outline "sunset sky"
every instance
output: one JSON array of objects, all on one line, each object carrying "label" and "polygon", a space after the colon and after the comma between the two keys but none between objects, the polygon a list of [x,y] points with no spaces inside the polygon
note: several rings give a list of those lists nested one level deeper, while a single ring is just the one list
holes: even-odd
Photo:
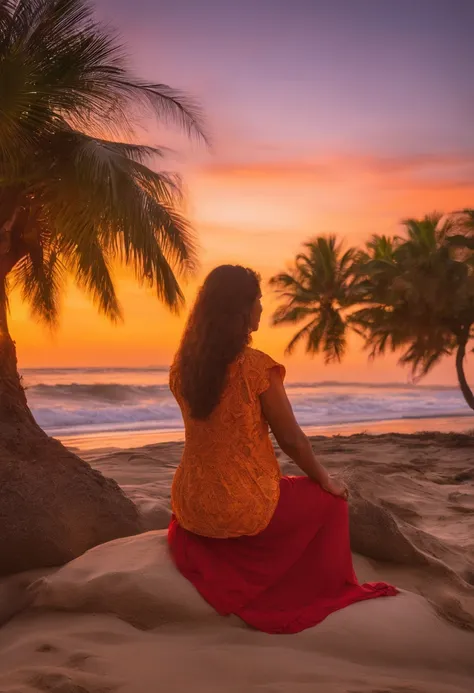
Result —
[{"label": "sunset sky", "polygon": [[[137,133],[138,139],[155,144],[171,144],[179,150],[167,165],[183,172],[187,189],[187,211],[199,236],[201,265],[200,276],[185,289],[190,300],[205,272],[220,262],[237,262],[256,267],[265,279],[284,267],[307,238],[322,233],[337,233],[351,244],[360,243],[373,233],[394,233],[401,218],[474,205],[474,42],[471,37],[474,20],[474,3],[470,0],[177,0],[96,0],[97,13],[121,33],[137,75],[193,93],[203,104],[213,142],[211,152],[153,123]],[[97,315],[90,301],[72,287],[65,300],[60,330],[52,336],[29,319],[28,308],[13,298],[11,328],[16,339],[21,366],[128,365],[168,364],[177,345],[185,316],[173,317],[122,271],[118,272],[120,296],[125,310],[125,323],[115,328]],[[292,378],[404,381],[409,375],[396,366],[396,358],[369,364],[355,341],[341,366],[324,367],[320,359],[309,359],[302,350],[286,361]],[[292,330],[268,327],[273,300],[265,291],[266,320],[254,344],[280,359]],[[430,378],[431,382],[453,383],[452,363],[444,363]]]}]

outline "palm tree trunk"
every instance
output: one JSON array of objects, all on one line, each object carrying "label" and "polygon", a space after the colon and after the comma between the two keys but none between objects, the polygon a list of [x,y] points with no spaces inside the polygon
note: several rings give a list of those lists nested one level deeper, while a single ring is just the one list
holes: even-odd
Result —
[{"label": "palm tree trunk", "polygon": [[0,513],[2,517],[0,536],[0,575],[42,567],[59,565],[76,557],[97,544],[143,531],[142,519],[134,503],[126,497],[115,481],[105,478],[56,440],[49,437],[38,425],[28,407],[26,397],[17,368],[16,348],[8,329],[5,274],[11,269],[11,262],[5,262],[5,255],[0,255]]},{"label": "palm tree trunk", "polygon": [[39,429],[28,407],[26,398],[17,367],[16,346],[9,333],[7,313],[7,300],[5,288],[6,284],[6,273],[2,270],[0,261],[0,422],[11,425],[20,422]]},{"label": "palm tree trunk", "polygon": [[474,395],[467,382],[464,371],[464,363],[467,341],[467,337],[464,337],[459,341],[456,356],[456,368],[459,385],[466,402],[470,408],[474,410]]},{"label": "palm tree trunk", "polygon": [[22,254],[21,249],[16,247],[12,237],[14,227],[20,212],[19,208],[15,207],[10,216],[0,227],[0,422],[5,423],[22,420],[27,421],[31,425],[36,425],[27,405],[26,398],[17,369],[17,362],[15,345],[10,335],[8,326],[6,284],[7,276]]}]

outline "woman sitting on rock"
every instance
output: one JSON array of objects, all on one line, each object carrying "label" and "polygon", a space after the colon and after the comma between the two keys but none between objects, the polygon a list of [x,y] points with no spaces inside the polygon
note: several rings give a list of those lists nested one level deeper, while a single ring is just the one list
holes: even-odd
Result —
[{"label": "woman sitting on rock", "polygon": [[[331,613],[360,600],[396,594],[396,589],[384,583],[359,584],[353,570],[349,539],[347,487],[331,477],[314,455],[310,442],[297,424],[283,385],[285,369],[266,354],[250,347],[251,333],[258,329],[262,311],[259,275],[245,267],[225,265],[212,270],[205,281],[190,315],[180,347],[170,371],[170,387],[181,409],[185,425],[185,444],[183,456],[174,478],[172,490],[173,517],[168,532],[170,551],[179,570],[221,615],[235,614],[255,628],[270,633],[294,633],[315,625]],[[307,476],[283,477],[269,436],[269,426],[281,449],[298,465]]]}]

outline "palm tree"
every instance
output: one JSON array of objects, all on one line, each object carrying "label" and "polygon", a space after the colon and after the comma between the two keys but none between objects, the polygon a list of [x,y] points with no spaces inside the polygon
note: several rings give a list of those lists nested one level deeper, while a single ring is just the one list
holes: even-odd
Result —
[{"label": "palm tree", "polygon": [[122,315],[110,267],[117,261],[132,267],[138,280],[154,289],[159,299],[175,310],[183,299],[177,277],[192,272],[197,258],[191,228],[179,212],[180,182],[176,176],[150,169],[145,163],[163,155],[163,150],[104,138],[105,134],[129,133],[134,113],[147,108],[166,119],[173,120],[198,137],[204,137],[198,110],[189,100],[166,86],[143,82],[130,75],[122,59],[120,44],[94,20],[88,3],[80,0],[0,0],[0,420],[27,416],[26,403],[16,370],[14,346],[7,328],[7,290],[19,286],[23,299],[31,304],[33,316],[52,326],[57,323],[60,298],[69,274],[90,295],[103,314],[116,322]]},{"label": "palm tree", "polygon": [[[179,177],[146,166],[164,155],[163,149],[129,143],[135,117],[149,112],[184,129],[189,135],[205,140],[199,109],[188,98],[165,85],[145,82],[130,74],[117,39],[94,20],[91,8],[86,0],[0,0],[0,502],[3,518],[0,551],[0,572],[61,562],[98,542],[138,530],[136,511],[113,483],[105,480],[40,430],[30,413],[17,370],[15,346],[8,329],[8,293],[18,286],[34,317],[55,326],[66,279],[69,275],[90,295],[100,311],[114,322],[122,317],[111,265],[120,262],[132,268],[138,281],[154,289],[158,298],[175,311],[183,300],[179,280],[192,272],[197,262],[193,233],[180,211],[181,188]],[[34,466],[53,478],[53,490],[43,482],[42,472],[34,472]],[[51,525],[38,534],[45,517]],[[40,509],[32,519],[31,508],[36,504]],[[22,517],[21,527],[16,527],[17,515]],[[81,502],[73,495],[82,490]],[[26,479],[28,488],[17,489]],[[45,498],[51,492],[49,508]]]},{"label": "palm tree", "polygon": [[364,305],[351,315],[352,324],[364,337],[373,357],[392,351],[403,351],[399,363],[410,366],[414,379],[424,378],[443,357],[455,353],[457,376],[462,393],[469,406],[474,409],[474,396],[469,387],[464,372],[464,365],[467,343],[473,334],[474,314],[474,258],[472,252],[465,250],[463,257],[459,257],[451,240],[455,234],[458,248],[462,234],[459,223],[455,225],[452,218],[435,213],[420,219],[407,219],[404,223],[404,236],[394,240],[391,252],[383,259],[373,246],[369,248],[365,259],[359,267],[361,293]]},{"label": "palm tree", "polygon": [[366,250],[362,252],[366,255],[367,259],[384,262],[392,263],[394,251],[398,242],[394,238],[383,235],[374,234],[366,244]]},{"label": "palm tree", "polygon": [[306,338],[306,351],[310,353],[324,352],[325,361],[340,361],[345,353],[347,331],[353,330],[361,336],[372,358],[391,352],[401,352],[400,363],[410,367],[415,380],[422,378],[444,357],[455,354],[458,382],[467,404],[474,410],[474,396],[465,378],[464,365],[468,342],[474,335],[474,211],[467,210],[447,217],[434,213],[419,219],[408,219],[403,222],[403,235],[392,238],[375,234],[361,251],[350,249],[344,253],[334,237],[316,239],[305,246],[306,252],[298,256],[292,269],[273,278],[270,282],[284,302],[273,315],[274,324],[306,322],[290,341],[287,351],[291,351],[302,338]]},{"label": "palm tree", "polygon": [[286,352],[291,353],[297,344],[304,338],[306,351],[310,353],[323,353],[325,362],[340,361],[346,351],[348,324],[345,313],[355,300],[354,285],[354,271],[357,252],[351,248],[344,250],[334,236],[320,236],[303,245],[305,250],[297,256],[293,267],[288,271],[272,277],[270,284],[284,302],[273,315],[273,325],[304,323],[288,344]]}]

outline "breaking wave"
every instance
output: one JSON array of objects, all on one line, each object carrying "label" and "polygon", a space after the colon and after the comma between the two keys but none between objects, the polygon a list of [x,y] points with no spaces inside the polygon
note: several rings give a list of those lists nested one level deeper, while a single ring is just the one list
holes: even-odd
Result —
[{"label": "breaking wave", "polygon": [[[182,429],[183,423],[179,409],[168,388],[166,367],[141,369],[50,369],[24,372],[29,403],[38,422],[49,434],[60,436],[87,434],[95,432]],[[412,418],[427,418],[466,415],[466,406],[457,388],[446,386],[416,386],[409,384],[380,384],[325,382],[287,384],[287,391],[299,423],[304,426],[322,426]]]}]

